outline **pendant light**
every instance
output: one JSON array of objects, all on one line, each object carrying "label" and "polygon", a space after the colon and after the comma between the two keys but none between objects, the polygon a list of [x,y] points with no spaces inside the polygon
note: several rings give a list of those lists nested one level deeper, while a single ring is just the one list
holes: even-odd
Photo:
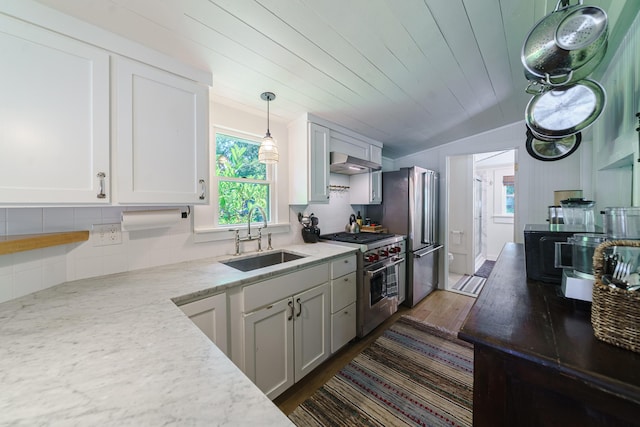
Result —
[{"label": "pendant light", "polygon": [[261,94],[261,99],[267,102],[267,131],[261,142],[258,155],[259,161],[266,164],[274,164],[278,162],[279,158],[277,143],[272,137],[269,130],[269,102],[275,99],[275,94],[271,92],[265,92]]}]

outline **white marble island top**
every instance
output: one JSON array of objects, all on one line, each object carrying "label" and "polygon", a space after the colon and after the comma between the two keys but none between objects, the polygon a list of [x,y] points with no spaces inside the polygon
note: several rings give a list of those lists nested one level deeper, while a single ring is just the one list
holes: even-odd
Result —
[{"label": "white marble island top", "polygon": [[279,265],[244,273],[217,262],[226,257],[188,262],[65,283],[0,305],[0,425],[149,425],[291,425],[288,419],[182,312],[173,301],[180,303],[285,272],[289,272],[354,252],[353,248],[323,243],[291,246],[283,249],[308,256]]}]

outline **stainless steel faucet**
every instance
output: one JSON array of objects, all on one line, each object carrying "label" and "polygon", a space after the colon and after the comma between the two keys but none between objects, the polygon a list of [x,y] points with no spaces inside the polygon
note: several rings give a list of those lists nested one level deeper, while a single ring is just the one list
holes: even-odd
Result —
[{"label": "stainless steel faucet", "polygon": [[[235,233],[235,255],[240,255],[240,242],[245,241],[258,240],[258,252],[262,251],[261,243],[262,235],[262,228],[267,228],[267,222],[266,215],[263,209],[259,206],[255,206],[250,209],[248,216],[247,227],[247,235],[241,238],[239,235],[239,230],[233,230]],[[251,236],[251,220],[254,213],[256,209],[262,214],[263,220],[263,227],[258,227],[258,236]],[[271,246],[271,241],[270,237],[271,233],[268,233],[268,249],[272,249]]]},{"label": "stainless steel faucet", "polygon": [[[250,209],[248,216],[248,232],[247,236],[251,236],[251,231],[250,226],[251,228],[251,221],[252,215],[254,212],[257,208],[262,215],[264,223],[263,222],[264,228],[267,228],[267,224],[266,215],[262,207],[256,205]],[[259,229],[259,235],[260,233],[260,227]]]}]

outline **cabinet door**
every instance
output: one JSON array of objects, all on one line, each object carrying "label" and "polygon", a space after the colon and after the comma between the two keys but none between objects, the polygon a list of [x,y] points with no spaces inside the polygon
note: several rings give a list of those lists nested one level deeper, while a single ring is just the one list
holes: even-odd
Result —
[{"label": "cabinet door", "polygon": [[329,179],[330,175],[329,164],[329,146],[330,130],[326,128],[313,123],[309,123],[309,165],[309,180],[308,184],[309,188],[309,203],[329,203]]},{"label": "cabinet door", "polygon": [[227,339],[227,309],[226,296],[224,293],[186,304],[179,307],[207,337],[219,348],[226,354],[228,354]]},{"label": "cabinet door", "polygon": [[294,338],[295,348],[295,381],[298,381],[320,364],[327,359],[330,353],[330,297],[329,284],[327,283],[294,296],[295,308]]},{"label": "cabinet door", "polygon": [[116,108],[117,125],[115,157],[117,161],[117,200],[122,203],[200,204],[208,200],[207,182],[208,178],[208,87],[138,62],[117,58],[117,85]]},{"label": "cabinet door", "polygon": [[382,164],[382,148],[375,145],[371,145],[370,148],[370,156],[369,160],[373,162],[378,164]]},{"label": "cabinet door", "polygon": [[382,171],[376,171],[370,173],[370,189],[371,195],[370,204],[380,204],[382,201]]},{"label": "cabinet door", "polygon": [[104,51],[70,38],[6,17],[0,17],[0,51],[3,55],[0,72],[0,204],[103,204],[109,201],[109,55]]},{"label": "cabinet door", "polygon": [[293,298],[287,298],[264,308],[244,315],[245,367],[245,374],[271,399],[275,398],[289,387],[294,384],[294,378],[293,309]]},{"label": "cabinet door", "polygon": [[334,313],[348,305],[356,301],[357,289],[357,275],[355,271],[344,276],[331,280],[331,313]]},{"label": "cabinet door", "polygon": [[332,330],[331,339],[331,352],[334,353],[346,344],[356,336],[356,303],[354,302],[331,316],[331,326]]},{"label": "cabinet door", "polygon": [[350,178],[350,188],[349,192],[350,198],[350,204],[380,204],[382,200],[382,171],[376,171],[363,174],[352,175]]}]

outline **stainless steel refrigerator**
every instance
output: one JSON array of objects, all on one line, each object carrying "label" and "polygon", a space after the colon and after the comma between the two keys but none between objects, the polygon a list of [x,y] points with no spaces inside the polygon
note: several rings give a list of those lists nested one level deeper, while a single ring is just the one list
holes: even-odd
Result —
[{"label": "stainless steel refrigerator", "polygon": [[442,247],[438,242],[438,199],[439,178],[436,172],[418,167],[412,167],[390,172],[383,172],[382,177],[383,190],[382,197],[382,204],[377,206],[367,206],[367,216],[378,221],[392,233],[406,235],[407,279],[407,294],[404,304],[412,307],[438,287],[439,276],[438,274],[439,258]]}]

